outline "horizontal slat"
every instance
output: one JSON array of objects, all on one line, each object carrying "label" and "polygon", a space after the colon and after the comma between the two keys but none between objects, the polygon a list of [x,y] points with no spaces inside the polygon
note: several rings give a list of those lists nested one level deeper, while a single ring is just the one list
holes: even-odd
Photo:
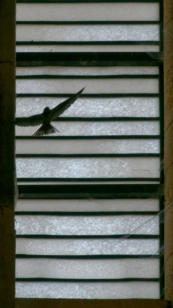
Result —
[{"label": "horizontal slat", "polygon": [[[79,199],[73,200],[72,199],[68,200],[62,199],[56,200],[42,199],[28,200],[26,199],[17,201],[16,211],[72,211],[76,212],[77,211],[93,211],[97,212],[104,211],[144,211],[159,211],[159,200],[157,199],[108,199],[104,200],[100,199],[93,199],[92,194],[88,193],[88,200]],[[46,196],[43,197],[46,198]]]},{"label": "horizontal slat", "polygon": [[[69,42],[69,44],[60,43],[60,42],[56,44],[46,44],[38,42],[38,44],[27,44],[23,41],[24,42],[17,42],[16,51],[17,52],[28,52],[61,52],[159,52],[159,48],[158,44],[146,44],[136,44],[136,45],[129,43],[128,45],[118,44],[114,44],[114,42],[108,43],[110,42],[103,42],[98,45],[99,44],[93,44],[89,42],[85,44],[81,44],[80,41],[78,45],[76,42]],[[21,43],[23,44],[18,44]]]},{"label": "horizontal slat", "polygon": [[42,154],[50,154],[57,153],[61,154],[66,153],[68,154],[73,153],[75,154],[80,153],[118,153],[116,154],[123,153],[136,153],[138,150],[138,153],[159,153],[159,141],[157,140],[114,140],[54,140],[24,140],[20,140],[16,139],[16,153],[19,154],[33,153]]},{"label": "horizontal slat", "polygon": [[115,154],[113,153],[95,154],[88,153],[87,155],[86,153],[82,154],[76,153],[78,154],[63,154],[65,153],[59,154],[41,154],[29,153],[26,153],[22,154],[16,154],[16,158],[27,158],[25,159],[32,158],[39,158],[37,159],[46,158],[128,158],[135,158],[133,157],[142,158],[148,158],[152,157],[153,158],[160,157],[160,154],[156,153],[133,153]]},{"label": "horizontal slat", "polygon": [[159,40],[159,25],[112,25],[108,26],[98,25],[87,26],[83,25],[79,26],[75,25],[68,26],[54,25],[45,25],[41,26],[37,25],[17,25],[16,30],[16,37],[17,41],[43,41],[41,40],[50,41],[112,41],[125,41],[130,40],[135,41],[139,40],[140,41],[150,40],[157,41]]},{"label": "horizontal slat", "polygon": [[35,140],[42,140],[40,141],[47,140],[59,140],[57,141],[66,140],[89,140],[136,140],[137,139],[142,140],[140,139],[147,140],[152,140],[150,139],[156,140],[160,140],[160,135],[110,135],[106,136],[102,135],[84,136],[53,136],[48,135],[44,136],[16,136],[16,140],[24,140],[22,141],[30,140],[34,141]]},{"label": "horizontal slat", "polygon": [[100,283],[71,283],[63,282],[59,283],[51,282],[47,283],[45,282],[41,283],[37,282],[28,283],[16,282],[16,297],[34,298],[46,298],[86,298],[90,299],[97,298],[107,299],[116,298],[159,298],[159,282],[141,282],[134,282]]},{"label": "horizontal slat", "polygon": [[113,179],[107,178],[67,178],[69,179],[63,178],[26,178],[18,177],[17,179],[18,185],[28,185],[30,184],[34,186],[35,185],[42,185],[44,182],[44,185],[56,185],[57,183],[60,185],[65,183],[67,185],[72,184],[70,183],[77,185],[82,183],[83,184],[87,184],[87,185],[92,183],[95,184],[107,184],[111,185],[116,183],[117,184],[123,184],[125,185],[130,183],[131,184],[146,184],[147,182],[151,184],[155,184],[157,185],[161,183],[161,182],[160,178],[111,178]]},{"label": "horizontal slat", "polygon": [[159,241],[155,239],[135,239],[101,239],[50,239],[21,239],[17,238],[16,243],[16,254],[33,254],[38,255],[40,254],[45,255],[49,254],[56,255],[83,255],[90,254],[88,255],[97,254],[122,254],[126,255],[131,254],[131,255],[150,254],[155,254],[159,252]]},{"label": "horizontal slat", "polygon": [[107,67],[74,67],[65,67],[67,66],[61,67],[63,66],[57,67],[58,66],[52,67],[47,67],[41,66],[43,67],[32,67],[30,68],[20,67],[16,69],[16,76],[28,75],[63,75],[87,75],[100,75],[98,76],[107,75],[138,75],[136,74],[143,75],[150,75],[148,74],[154,75],[159,74],[158,67],[152,66],[154,67],[145,67],[141,66],[131,67],[130,66],[124,67],[119,66]]},{"label": "horizontal slat", "polygon": [[80,89],[84,87],[85,89],[85,93],[145,93],[150,93],[157,94],[159,90],[158,86],[158,79],[142,78],[144,79],[130,79],[126,78],[122,79],[98,79],[93,80],[89,79],[61,79],[57,80],[53,79],[40,79],[34,80],[31,77],[25,80],[16,80],[16,93],[63,93],[76,92]]},{"label": "horizontal slat", "polygon": [[147,235],[139,234],[141,235],[132,234],[106,235],[49,235],[39,234],[41,235],[23,234],[21,235],[17,234],[16,237],[18,239],[33,239],[31,240],[39,239],[43,239],[41,240],[47,239],[51,240],[56,239],[60,240],[64,239],[66,240],[71,239],[69,240],[92,239],[100,239],[98,240],[105,239],[119,239],[123,240],[132,239],[148,239],[146,240],[155,239],[159,239],[159,235]]},{"label": "horizontal slat", "polygon": [[28,210],[30,211],[19,211],[15,212],[15,215],[18,216],[61,216],[87,216],[130,216],[128,215],[134,216],[138,216],[155,215],[159,215],[159,212],[151,211],[103,211],[99,212],[87,211],[83,212],[79,211],[74,212],[74,211],[51,211],[32,211]]},{"label": "horizontal slat", "polygon": [[142,178],[155,177],[159,177],[159,165],[160,163],[158,158],[139,158],[135,157],[135,158],[83,158],[61,158],[57,159],[49,158],[37,159],[31,158],[25,159],[19,158],[16,163],[17,167],[17,176],[25,178],[26,177],[34,178],[39,177],[44,178],[49,177],[60,178],[62,177],[67,179],[72,177],[76,178],[80,177],[93,178],[97,177],[100,178],[105,178],[109,177],[110,179],[115,177],[120,178],[135,177]]},{"label": "horizontal slat", "polygon": [[135,277],[138,278],[158,278],[159,274],[159,260],[155,259],[119,259],[115,260],[111,259],[103,260],[81,260],[49,259],[16,259],[16,278],[29,277],[27,278],[33,277],[34,278],[38,277],[55,278],[68,278],[79,279],[81,278],[86,279],[115,279]]},{"label": "horizontal slat", "polygon": [[[78,117],[141,117],[159,117],[159,102],[158,98],[135,98],[128,97],[130,98],[78,98],[75,103],[66,110],[60,118],[65,116]],[[59,98],[53,97],[55,98],[42,97],[28,98],[16,98],[16,117],[30,116],[31,115],[42,112],[45,107],[53,108],[66,99],[65,97]]]},{"label": "horizontal slat", "polygon": [[83,184],[77,185],[72,185],[74,184],[64,186],[55,184],[57,185],[19,185],[19,195],[20,199],[33,199],[33,195],[35,199],[42,199],[42,197],[50,199],[67,199],[65,200],[74,199],[80,199],[88,200],[88,194],[95,199],[131,199],[138,198],[136,199],[147,198],[154,198],[158,199],[159,197],[163,196],[163,189],[162,185],[147,184],[143,185],[138,184],[138,185],[131,184],[125,185],[115,185],[117,184],[112,185],[106,184],[108,185],[100,185],[102,184],[96,185],[89,184],[87,185]]},{"label": "horizontal slat", "polygon": [[48,216],[50,217],[42,216],[26,216],[16,216],[16,234],[39,234],[62,235],[89,235],[118,234],[126,233],[139,234],[159,234],[159,218],[157,215],[135,216],[116,216],[112,217],[106,216],[98,217],[100,216],[92,217],[87,216],[85,217],[66,217]]},{"label": "horizontal slat", "polygon": [[59,20],[68,21],[69,19],[74,21],[81,20],[136,20],[136,16],[138,20],[159,20],[159,3],[102,3],[101,5],[98,3],[81,3],[83,4],[75,3],[70,3],[66,4],[60,3],[29,4],[25,4],[17,4],[17,14],[16,18],[18,21],[25,20]]},{"label": "horizontal slat", "polygon": [[18,21],[17,20],[16,25],[55,25],[66,25],[64,26],[71,25],[81,25],[79,26],[86,25],[159,25],[159,22],[157,21],[140,21],[136,20],[132,21],[116,21],[102,20],[94,21],[86,21],[82,20],[76,21],[62,21],[58,20],[54,21],[50,20],[51,21],[46,21],[42,20],[42,21],[35,20],[33,21]]},{"label": "horizontal slat", "polygon": [[[31,52],[29,53],[17,53],[16,56],[17,63],[17,67],[23,67],[28,66],[26,67],[45,66],[66,66],[68,62],[68,66],[83,66],[81,67],[88,66],[116,66],[114,65],[123,66],[153,66],[158,66],[163,61],[163,57],[162,53],[152,52],[145,53],[143,52],[124,52],[126,53],[118,52],[116,54],[116,58],[114,52],[108,52],[110,53],[103,52],[97,53],[99,54],[85,52],[81,53],[77,52],[70,53],[58,52],[49,53],[47,52],[43,53],[41,52],[39,53]],[[129,39],[128,41],[120,41],[121,45],[129,42]],[[143,43],[144,41],[138,41],[138,43]],[[155,43],[159,43],[156,40]],[[97,44],[98,42],[93,41]],[[152,40],[152,45],[154,42]]]},{"label": "horizontal slat", "polygon": [[[16,0],[16,3],[71,3],[86,3],[86,0]],[[87,2],[92,3],[117,3],[115,2],[124,3],[131,3],[132,0],[87,0]],[[159,0],[145,0],[145,2],[148,3],[158,3],[161,1]],[[133,3],[140,3],[144,1],[144,0],[133,0]]]},{"label": "horizontal slat", "polygon": [[[60,131],[55,135],[59,136],[77,136],[80,134],[81,136],[106,135],[104,136],[111,135],[140,135],[159,135],[159,122],[140,122],[125,122],[114,121],[110,122],[86,122],[80,123],[82,122],[54,122],[53,125],[55,127]],[[22,127],[16,126],[16,135],[31,135],[35,133],[38,127]]]}]

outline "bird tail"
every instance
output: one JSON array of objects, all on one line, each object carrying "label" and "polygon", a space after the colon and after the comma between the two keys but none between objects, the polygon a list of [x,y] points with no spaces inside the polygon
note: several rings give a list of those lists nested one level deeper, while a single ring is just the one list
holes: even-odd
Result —
[{"label": "bird tail", "polygon": [[32,135],[34,136],[41,136],[51,134],[58,132],[58,130],[49,123],[49,124],[44,125],[44,124]]}]

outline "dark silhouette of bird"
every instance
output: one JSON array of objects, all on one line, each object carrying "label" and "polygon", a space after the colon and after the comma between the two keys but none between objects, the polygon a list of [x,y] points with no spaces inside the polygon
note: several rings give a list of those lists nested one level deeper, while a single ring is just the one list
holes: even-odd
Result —
[{"label": "dark silhouette of bird", "polygon": [[35,136],[39,136],[46,135],[57,132],[58,130],[54,127],[52,126],[50,122],[55,120],[67,109],[72,105],[81,94],[83,92],[84,88],[78,92],[74,95],[73,95],[69,98],[52,109],[48,108],[50,107],[45,107],[42,113],[41,114],[37,114],[29,117],[20,117],[16,118],[15,124],[19,126],[36,126],[42,124],[40,128],[32,135]]}]

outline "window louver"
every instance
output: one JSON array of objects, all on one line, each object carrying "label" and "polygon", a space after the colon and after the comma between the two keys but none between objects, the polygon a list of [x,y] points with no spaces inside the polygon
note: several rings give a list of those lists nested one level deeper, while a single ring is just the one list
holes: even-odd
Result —
[{"label": "window louver", "polygon": [[37,127],[23,128],[16,126],[16,163],[20,196],[16,211],[16,297],[68,298],[163,298],[163,201],[162,193],[163,175],[163,76],[161,56],[162,50],[162,4],[158,1],[31,1],[17,1],[17,26],[16,117],[27,116],[41,112],[46,105],[51,108],[85,86],[84,94],[53,124],[60,132],[57,136],[32,137]]}]

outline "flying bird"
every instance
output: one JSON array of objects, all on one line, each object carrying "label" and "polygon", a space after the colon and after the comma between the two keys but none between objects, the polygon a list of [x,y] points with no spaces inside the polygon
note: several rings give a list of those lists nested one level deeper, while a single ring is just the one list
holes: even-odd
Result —
[{"label": "flying bird", "polygon": [[83,92],[84,88],[78,92],[74,95],[73,95],[69,98],[52,109],[48,108],[50,107],[45,107],[42,113],[38,114],[28,117],[20,117],[16,118],[15,124],[19,126],[36,126],[42,124],[40,128],[32,135],[35,136],[39,136],[46,135],[57,132],[58,130],[54,127],[51,125],[51,121],[53,121],[57,119],[62,113],[72,105],[81,94]]}]

